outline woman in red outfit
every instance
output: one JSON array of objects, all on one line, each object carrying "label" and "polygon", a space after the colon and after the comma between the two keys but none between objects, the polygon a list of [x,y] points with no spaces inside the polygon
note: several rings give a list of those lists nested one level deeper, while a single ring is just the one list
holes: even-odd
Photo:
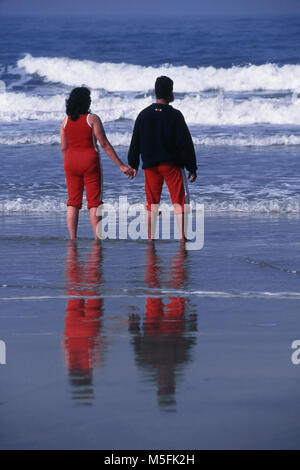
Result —
[{"label": "woman in red outfit", "polygon": [[60,132],[61,138],[61,147],[63,155],[65,173],[68,192],[67,213],[67,223],[71,239],[76,239],[77,232],[79,211],[82,206],[82,200],[84,188],[86,189],[87,206],[90,213],[90,218],[94,233],[95,239],[97,239],[96,228],[100,218],[96,214],[98,206],[102,204],[101,196],[102,190],[102,175],[100,165],[99,154],[96,142],[98,141],[105,152],[127,177],[135,177],[136,171],[124,164],[119,158],[107,138],[100,118],[95,114],[91,114],[89,110],[91,102],[90,91],[85,87],[79,87],[72,90],[69,97],[66,101],[66,116],[62,123]]}]

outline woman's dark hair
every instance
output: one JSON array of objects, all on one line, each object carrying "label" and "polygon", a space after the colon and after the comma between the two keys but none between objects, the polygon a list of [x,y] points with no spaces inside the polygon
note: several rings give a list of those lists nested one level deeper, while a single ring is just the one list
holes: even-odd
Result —
[{"label": "woman's dark hair", "polygon": [[72,90],[69,97],[66,101],[66,114],[70,117],[72,121],[76,121],[80,115],[89,113],[90,103],[91,105],[90,90],[85,87],[77,87]]}]

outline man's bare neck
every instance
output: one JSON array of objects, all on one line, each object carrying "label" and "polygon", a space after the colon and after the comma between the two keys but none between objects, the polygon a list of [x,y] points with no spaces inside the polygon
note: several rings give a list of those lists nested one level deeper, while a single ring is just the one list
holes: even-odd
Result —
[{"label": "man's bare neck", "polygon": [[156,99],[156,103],[161,104],[169,104],[169,101],[165,99]]}]

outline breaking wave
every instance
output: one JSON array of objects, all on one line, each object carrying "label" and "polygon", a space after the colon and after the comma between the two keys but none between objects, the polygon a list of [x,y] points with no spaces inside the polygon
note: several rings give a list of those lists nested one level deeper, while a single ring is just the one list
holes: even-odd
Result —
[{"label": "breaking wave", "polygon": [[[300,135],[296,135],[292,134],[260,136],[252,135],[243,135],[239,133],[235,136],[215,136],[211,137],[203,136],[193,136],[193,141],[195,145],[203,146],[236,147],[257,147],[280,146],[300,146]],[[59,145],[60,141],[60,138],[58,134],[46,134],[36,133],[38,134],[12,135],[0,136],[0,145],[6,145],[10,146],[21,145]],[[107,132],[107,137],[114,146],[124,146],[128,147],[130,144],[132,134],[128,132]]]},{"label": "breaking wave", "polygon": [[270,63],[259,65],[234,66],[230,68],[216,68],[212,66],[192,68],[185,65],[175,66],[168,64],[156,67],[135,65],[126,63],[100,63],[87,60],[80,60],[61,57],[34,57],[28,54],[17,62],[18,67],[23,68],[29,74],[37,74],[50,82],[60,83],[71,86],[79,86],[83,84],[93,89],[103,89],[111,91],[145,91],[152,90],[155,78],[160,75],[170,75],[174,81],[176,92],[195,92],[214,89],[220,89],[228,91],[275,90],[300,90],[300,65],[286,65],[280,66]]},{"label": "breaking wave", "polygon": [[[275,98],[253,97],[246,99],[236,99],[222,96],[207,97],[197,94],[185,96],[184,98],[175,100],[174,107],[181,110],[188,124],[203,125],[241,125],[262,124],[285,125],[300,125],[300,98],[294,97]],[[61,121],[65,114],[65,94],[59,94],[49,97],[33,96],[23,93],[7,92],[0,94],[0,121],[10,123],[26,120],[35,121]],[[101,96],[101,92],[94,91],[92,95],[92,111],[100,116],[104,123],[126,119],[135,120],[139,112],[154,101],[150,95],[134,99],[127,96]]]}]

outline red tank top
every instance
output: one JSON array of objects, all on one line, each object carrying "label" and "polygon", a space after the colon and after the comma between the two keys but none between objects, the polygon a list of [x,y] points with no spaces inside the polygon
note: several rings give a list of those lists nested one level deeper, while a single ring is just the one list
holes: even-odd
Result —
[{"label": "red tank top", "polygon": [[88,114],[84,114],[79,117],[76,121],[72,121],[68,115],[67,120],[64,128],[66,135],[68,143],[68,148],[71,149],[81,150],[88,149],[93,149],[97,151],[96,141],[94,136],[92,127],[88,124]]}]

